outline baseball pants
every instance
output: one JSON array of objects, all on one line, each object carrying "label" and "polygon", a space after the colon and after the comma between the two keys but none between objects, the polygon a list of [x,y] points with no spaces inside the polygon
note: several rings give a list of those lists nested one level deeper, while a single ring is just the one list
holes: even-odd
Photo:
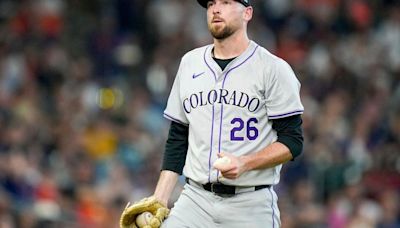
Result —
[{"label": "baseball pants", "polygon": [[221,228],[241,228],[245,227],[258,228],[279,228],[281,224],[280,221],[280,213],[277,204],[277,196],[272,187],[263,189],[256,191],[247,192],[229,196],[220,196],[196,186],[185,184],[184,188],[179,198],[172,209],[169,216],[163,223],[162,228],[212,228],[216,227]]}]

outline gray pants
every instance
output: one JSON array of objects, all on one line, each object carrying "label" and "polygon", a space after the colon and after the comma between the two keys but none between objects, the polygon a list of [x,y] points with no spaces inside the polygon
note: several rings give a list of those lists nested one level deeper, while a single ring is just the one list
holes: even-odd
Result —
[{"label": "gray pants", "polygon": [[170,215],[163,223],[162,228],[212,228],[216,227],[221,228],[280,228],[280,213],[277,204],[277,196],[272,187],[250,192],[241,193],[233,196],[220,196],[195,186],[186,184],[179,198],[172,209]]}]

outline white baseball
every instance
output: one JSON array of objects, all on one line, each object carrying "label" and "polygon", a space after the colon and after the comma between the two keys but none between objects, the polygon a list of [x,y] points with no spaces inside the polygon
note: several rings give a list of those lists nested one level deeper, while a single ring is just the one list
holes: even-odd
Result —
[{"label": "white baseball", "polygon": [[223,169],[226,165],[230,164],[231,161],[230,158],[226,157],[221,157],[223,158],[219,158],[213,163],[213,167],[220,170],[221,169]]},{"label": "white baseball", "polygon": [[154,217],[152,213],[148,212],[145,212],[141,213],[138,217],[137,215],[136,222],[137,226],[139,227],[143,227],[147,225],[150,225],[150,222],[153,217]]}]

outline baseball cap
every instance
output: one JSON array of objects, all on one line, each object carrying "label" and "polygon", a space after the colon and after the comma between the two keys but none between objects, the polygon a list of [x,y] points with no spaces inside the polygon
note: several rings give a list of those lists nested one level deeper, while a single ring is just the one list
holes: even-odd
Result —
[{"label": "baseball cap", "polygon": [[[207,3],[211,0],[197,0],[200,5],[205,8],[207,8]],[[245,6],[247,7],[251,5],[250,4],[249,0],[234,0],[238,2],[239,2]]]}]

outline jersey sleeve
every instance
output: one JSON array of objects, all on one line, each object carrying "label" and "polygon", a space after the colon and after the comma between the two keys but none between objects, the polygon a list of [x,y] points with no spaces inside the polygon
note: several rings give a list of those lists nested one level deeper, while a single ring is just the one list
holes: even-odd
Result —
[{"label": "jersey sleeve", "polygon": [[267,80],[266,97],[266,107],[269,119],[276,119],[302,114],[304,110],[303,106],[300,99],[300,82],[299,82],[290,66],[283,59],[278,59],[275,65],[275,67],[272,71],[268,81]]},{"label": "jersey sleeve", "polygon": [[170,120],[181,124],[188,125],[188,121],[184,112],[183,108],[180,94],[181,88],[180,84],[181,84],[180,80],[183,68],[183,61],[181,61],[179,68],[172,87],[168,100],[166,109],[164,111],[164,117]]}]

